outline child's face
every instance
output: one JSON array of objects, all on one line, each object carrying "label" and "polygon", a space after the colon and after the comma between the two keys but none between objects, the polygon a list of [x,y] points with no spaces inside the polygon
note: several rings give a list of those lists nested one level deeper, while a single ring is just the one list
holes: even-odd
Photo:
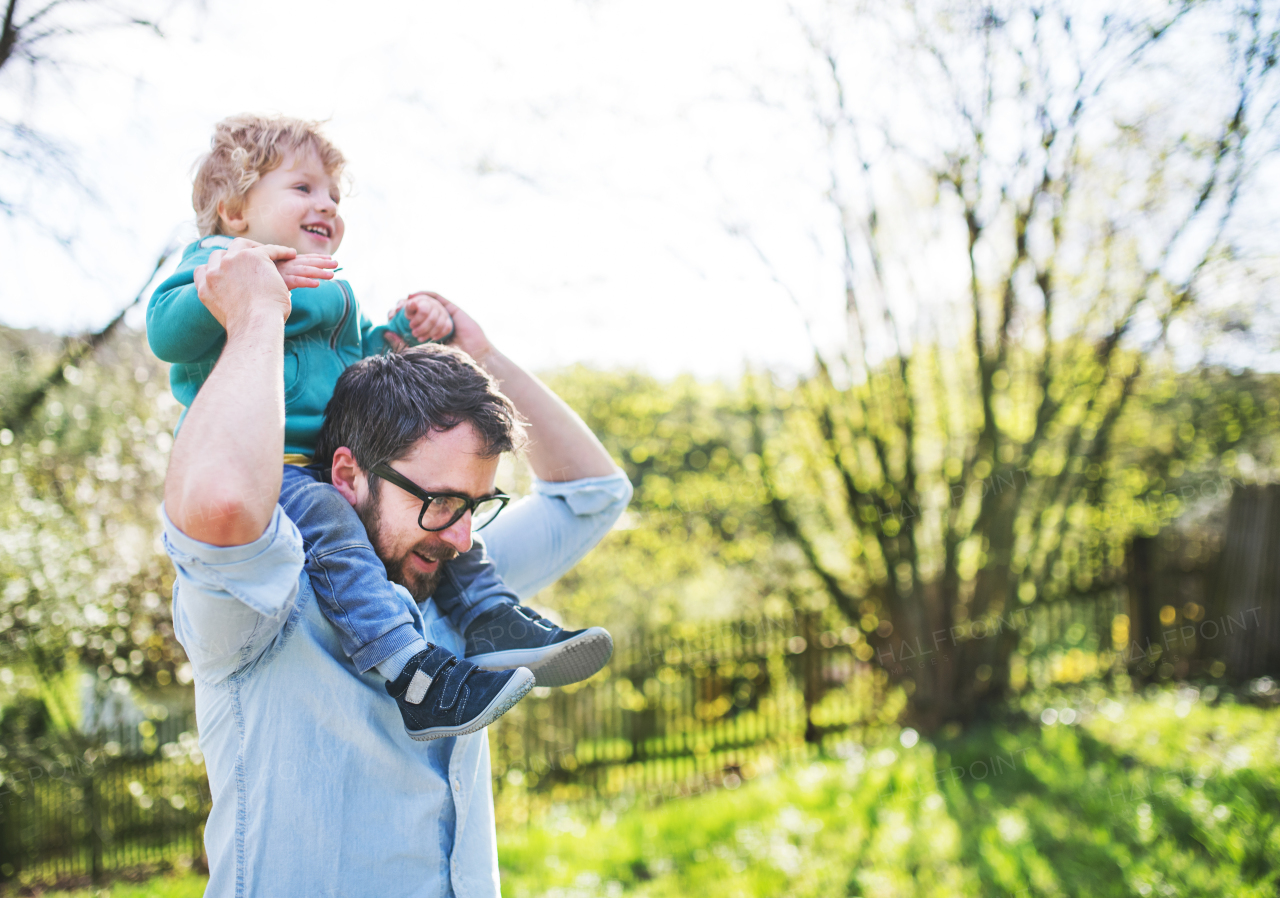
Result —
[{"label": "child's face", "polygon": [[246,237],[261,243],[288,246],[302,253],[333,254],[338,248],[344,235],[344,221],[338,214],[340,195],[338,180],[327,173],[314,149],[298,154],[289,151],[280,166],[261,176],[248,192],[242,207],[233,217],[222,203],[219,208],[225,230],[233,237]]}]

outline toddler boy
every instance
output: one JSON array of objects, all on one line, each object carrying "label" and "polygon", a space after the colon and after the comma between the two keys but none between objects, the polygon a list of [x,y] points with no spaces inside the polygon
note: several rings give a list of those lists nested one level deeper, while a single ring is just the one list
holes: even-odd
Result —
[{"label": "toddler boy", "polygon": [[[291,293],[292,308],[285,329],[285,464],[280,504],[299,529],[306,551],[305,567],[321,610],[338,631],[343,650],[362,674],[376,669],[397,702],[409,736],[422,741],[474,732],[493,722],[528,692],[536,674],[541,685],[563,685],[587,678],[606,663],[612,652],[612,638],[601,627],[567,632],[525,608],[501,582],[480,541],[456,559],[422,557],[415,598],[431,597],[466,639],[466,660],[424,641],[402,596],[393,588],[355,509],[326,481],[328,472],[309,466],[327,402],[343,369],[362,358],[425,340],[448,342],[453,323],[438,300],[420,293],[400,305],[387,325],[375,326],[360,312],[348,283],[334,279],[334,253],[344,237],[338,182],[346,160],[312,122],[241,114],[218,123],[210,147],[195,175],[193,198],[201,239],[187,247],[178,270],[157,288],[147,307],[148,340],[156,356],[172,364],[170,376],[174,396],[188,409],[225,346],[226,333],[199,300],[193,271],[236,238],[293,248],[297,256],[276,264]],[[424,500],[419,524],[426,532],[446,531],[470,512],[472,529],[479,530],[502,509],[506,497],[465,497],[427,494],[394,469],[388,458],[365,472]]]}]

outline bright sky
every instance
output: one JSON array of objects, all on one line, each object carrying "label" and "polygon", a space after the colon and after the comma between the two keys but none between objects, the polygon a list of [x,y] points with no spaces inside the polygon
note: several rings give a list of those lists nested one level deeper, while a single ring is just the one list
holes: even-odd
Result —
[{"label": "bright sky", "polygon": [[[656,373],[732,374],[747,361],[802,367],[810,356],[800,314],[731,224],[748,223],[784,264],[788,282],[833,333],[840,325],[839,268],[820,262],[811,231],[827,220],[819,181],[804,166],[822,160],[804,123],[803,72],[809,54],[786,8],[710,2],[385,3],[360,11],[331,1],[300,5],[219,0],[202,12],[184,8],[168,17],[163,41],[140,30],[114,32],[60,46],[59,56],[76,64],[25,101],[34,122],[76,149],[86,183],[100,195],[96,202],[74,191],[36,194],[44,223],[76,231],[73,258],[23,220],[1,223],[0,322],[68,331],[100,325],[135,293],[158,252],[171,237],[194,238],[189,175],[218,118],[246,110],[330,119],[327,132],[347,156],[355,190],[341,203],[348,234],[337,255],[367,314],[379,321],[391,303],[415,289],[436,289],[472,312],[506,353],[539,370],[573,362],[644,367]],[[796,83],[796,108],[769,109],[751,96],[766,81],[772,91]]]}]

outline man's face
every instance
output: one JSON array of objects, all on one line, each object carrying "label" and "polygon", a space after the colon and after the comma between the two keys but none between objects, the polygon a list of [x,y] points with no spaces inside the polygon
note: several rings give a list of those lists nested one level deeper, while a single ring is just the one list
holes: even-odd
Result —
[{"label": "man's face", "polygon": [[[404,586],[417,601],[424,601],[433,594],[442,577],[441,565],[472,547],[470,511],[444,531],[426,532],[417,525],[423,501],[386,481],[379,483],[378,500],[373,500],[366,491],[355,507],[365,526],[375,551],[386,567],[391,580]],[[409,455],[391,463],[396,470],[425,490],[458,493],[477,498],[493,494],[499,458],[482,457],[483,445],[470,422],[463,422],[452,429],[420,440]]]}]

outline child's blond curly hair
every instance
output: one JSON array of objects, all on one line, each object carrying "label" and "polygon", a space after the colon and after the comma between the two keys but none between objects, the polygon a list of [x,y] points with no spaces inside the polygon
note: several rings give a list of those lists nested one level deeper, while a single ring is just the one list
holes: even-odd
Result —
[{"label": "child's blond curly hair", "polygon": [[242,114],[225,118],[215,126],[210,152],[198,161],[193,186],[193,204],[201,237],[224,233],[217,205],[225,201],[228,212],[238,212],[242,207],[247,193],[260,176],[282,165],[285,153],[314,148],[327,174],[341,176],[345,161],[342,153],[321,134],[320,123],[282,116],[266,116]]}]

